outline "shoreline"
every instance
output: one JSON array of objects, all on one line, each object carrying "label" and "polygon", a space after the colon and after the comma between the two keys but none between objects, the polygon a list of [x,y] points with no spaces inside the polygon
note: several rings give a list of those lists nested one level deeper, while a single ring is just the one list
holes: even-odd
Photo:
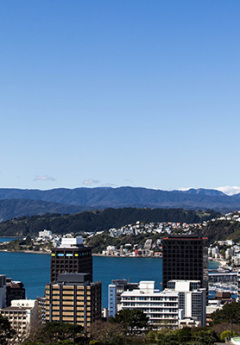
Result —
[{"label": "shoreline", "polygon": [[[100,257],[113,258],[128,258],[139,259],[139,258],[143,259],[147,258],[156,259],[162,259],[162,257],[152,256],[123,256],[111,255],[107,255],[96,253],[92,253],[92,256]],[[22,250],[16,251],[11,251],[3,249],[0,249],[0,252],[11,253],[17,253],[34,254],[38,254],[51,255],[51,252],[33,251]],[[209,258],[208,262],[210,262],[212,261],[217,263],[221,266],[218,267],[222,267],[227,265],[227,261],[225,260],[221,260],[210,258]]]},{"label": "shoreline", "polygon": [[[92,256],[104,257],[111,258],[153,258],[158,259],[163,257],[146,256],[122,256],[106,255],[94,253],[93,252]],[[38,254],[51,255],[51,252],[33,251],[22,250],[16,251],[11,251],[3,249],[0,249],[0,252],[11,253],[19,253],[34,254]]]},{"label": "shoreline", "polygon": [[227,261],[226,260],[222,260],[221,258],[221,260],[210,258],[212,259],[207,260],[210,262],[212,261],[215,262],[219,263],[219,264],[221,267],[226,266],[227,266]]},{"label": "shoreline", "polygon": [[26,251],[22,250],[16,251],[12,251],[1,249],[0,248],[0,252],[11,253],[20,253],[35,254],[42,254],[47,255],[45,254],[50,255],[51,253],[52,252],[48,252],[34,251]]},{"label": "shoreline", "polygon": [[160,259],[163,257],[161,256],[162,257],[158,256],[125,256],[111,255],[107,255],[95,253],[93,253],[92,256],[104,257],[113,258],[149,258]]},{"label": "shoreline", "polygon": [[0,238],[12,238],[19,239],[21,237],[11,236],[0,236]]}]

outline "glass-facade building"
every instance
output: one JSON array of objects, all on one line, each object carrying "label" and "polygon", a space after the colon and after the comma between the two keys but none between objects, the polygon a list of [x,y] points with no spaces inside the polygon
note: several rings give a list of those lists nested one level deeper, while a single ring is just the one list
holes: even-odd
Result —
[{"label": "glass-facade building", "polygon": [[192,235],[190,236],[171,236],[167,237],[162,240],[163,252],[163,265],[162,269],[163,275],[163,289],[167,288],[168,281],[173,280],[199,280],[201,283],[201,287],[206,289],[208,293],[208,238],[202,237],[198,235]]},{"label": "glass-facade building", "polygon": [[90,273],[90,281],[92,281],[92,259],[91,248],[83,246],[76,246],[74,247],[67,247],[65,248],[59,247],[52,249],[51,260],[51,273],[50,271],[51,278],[51,282],[57,282],[58,275],[61,273]]}]

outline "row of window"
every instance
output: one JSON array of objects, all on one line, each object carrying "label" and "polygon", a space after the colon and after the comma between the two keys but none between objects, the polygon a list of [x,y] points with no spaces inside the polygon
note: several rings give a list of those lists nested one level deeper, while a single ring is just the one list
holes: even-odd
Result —
[{"label": "row of window", "polygon": [[91,254],[91,252],[80,252],[76,253],[68,252],[70,253],[66,252],[67,253],[61,252],[63,253],[59,252],[61,253],[52,253],[52,257],[61,257],[70,258],[75,257],[90,256]]},{"label": "row of window", "polygon": [[144,301],[178,301],[178,297],[171,297],[167,296],[165,297],[136,297],[122,296],[122,300],[127,300]]}]

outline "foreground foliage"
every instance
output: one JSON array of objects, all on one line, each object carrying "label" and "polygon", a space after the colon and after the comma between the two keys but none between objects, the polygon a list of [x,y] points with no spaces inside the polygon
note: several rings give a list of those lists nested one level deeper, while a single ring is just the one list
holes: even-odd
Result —
[{"label": "foreground foliage", "polygon": [[114,318],[111,318],[110,321],[111,323],[120,324],[123,328],[125,332],[125,334],[136,334],[141,333],[148,328],[148,317],[141,310],[137,309],[125,309],[119,311]]},{"label": "foreground foliage", "polygon": [[238,302],[231,302],[233,303],[229,303],[225,304],[221,310],[218,310],[213,313],[212,314],[212,325],[220,324],[221,323],[225,322],[233,324],[239,324],[240,322],[240,303]]},{"label": "foreground foliage", "polygon": [[[93,345],[186,345],[213,345],[220,340],[224,341],[227,338],[240,334],[240,303],[234,302],[229,304],[224,305],[223,309],[212,314],[212,327],[192,327],[194,328],[185,327],[182,329],[172,330],[165,328],[158,331],[149,330],[148,319],[142,311],[136,309],[132,310],[128,309],[119,311],[114,318],[111,318],[109,322],[99,321],[95,322],[88,330],[88,334],[84,333],[83,327],[71,324],[55,322],[48,323],[32,333],[24,345],[70,345],[74,344]],[[0,344],[8,344],[1,341]]]},{"label": "foreground foliage", "polygon": [[83,327],[79,325],[61,322],[48,322],[30,334],[29,338],[27,340],[23,345],[50,345],[54,344],[62,345],[81,344],[84,338],[83,333]]},{"label": "foreground foliage", "polygon": [[3,317],[0,313],[0,344],[3,345],[7,345],[8,343],[8,339],[12,339],[16,332],[12,329],[9,322],[7,318]]}]

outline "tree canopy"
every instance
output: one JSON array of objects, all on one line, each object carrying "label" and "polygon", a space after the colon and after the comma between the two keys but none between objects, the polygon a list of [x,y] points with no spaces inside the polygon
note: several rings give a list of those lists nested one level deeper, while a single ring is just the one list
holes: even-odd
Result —
[{"label": "tree canopy", "polygon": [[8,343],[8,339],[10,339],[14,336],[16,332],[12,329],[10,324],[7,318],[3,317],[0,313],[0,344],[3,345],[7,345]]},{"label": "tree canopy", "polygon": [[141,330],[146,329],[148,326],[148,317],[141,310],[137,309],[123,309],[118,312],[115,316],[116,317],[111,319],[111,322],[121,324],[125,330],[125,332],[133,334],[133,333],[137,333]]},{"label": "tree canopy", "polygon": [[240,323],[240,302],[231,302],[233,303],[228,303],[223,306],[223,308],[218,310],[211,314],[212,320],[212,325],[214,325],[225,322],[236,324]]},{"label": "tree canopy", "polygon": [[79,325],[61,322],[47,322],[46,324],[38,329],[31,333],[28,339],[25,343],[25,345],[31,345],[35,344],[42,345],[40,344],[49,345],[56,344],[61,345],[65,344],[67,345],[76,343],[76,341],[79,337],[82,338],[83,331],[83,327]]}]

